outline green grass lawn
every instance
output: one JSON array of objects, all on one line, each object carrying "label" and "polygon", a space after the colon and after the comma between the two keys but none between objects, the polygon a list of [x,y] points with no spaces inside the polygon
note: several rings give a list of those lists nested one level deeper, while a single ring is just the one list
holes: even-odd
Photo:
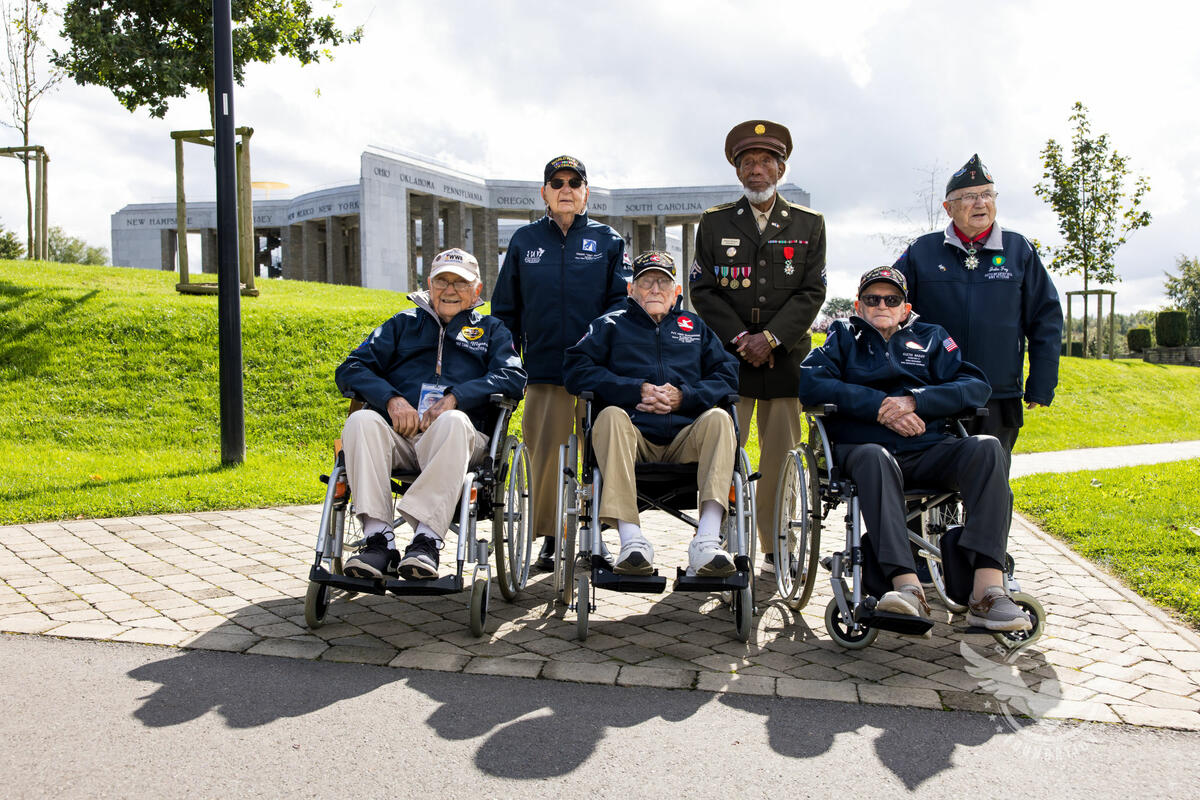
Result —
[{"label": "green grass lawn", "polygon": [[[220,467],[216,298],[176,294],[172,272],[0,260],[0,458],[6,466],[0,474],[0,523],[319,502],[322,492],[316,476],[327,468],[347,405],[333,386],[332,373],[348,352],[378,324],[409,303],[392,292],[300,282],[262,281],[260,298],[242,298],[247,462],[236,469]],[[1031,413],[1017,448],[1035,450],[1200,438],[1200,418],[1180,411],[1200,400],[1200,370],[1129,362],[1087,362],[1066,358],[1056,406]],[[757,440],[751,436],[751,459],[757,460]]]},{"label": "green grass lawn", "polygon": [[1192,625],[1200,628],[1200,463],[1194,460],[1156,465],[1054,475],[1035,475],[1012,481],[1016,507],[1049,532],[1066,541],[1076,551],[1114,573],[1138,593],[1182,615]]}]

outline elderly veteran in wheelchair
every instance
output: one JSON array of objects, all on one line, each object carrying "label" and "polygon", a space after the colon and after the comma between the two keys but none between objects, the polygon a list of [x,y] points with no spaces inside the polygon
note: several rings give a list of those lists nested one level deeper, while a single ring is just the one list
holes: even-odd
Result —
[{"label": "elderly veteran in wheelchair", "polygon": [[891,267],[877,267],[862,275],[852,317],[832,323],[825,344],[803,360],[798,395],[804,404],[836,404],[838,411],[824,422],[834,446],[834,459],[857,486],[862,514],[883,571],[893,586],[875,606],[879,611],[928,617],[931,612],[918,579],[906,527],[904,485],[940,486],[960,492],[967,517],[960,543],[973,563],[973,586],[968,605],[967,623],[994,631],[1024,631],[1032,624],[1006,592],[1002,571],[1011,519],[1012,497],[1007,481],[1007,460],[1004,448],[996,437],[981,435],[958,438],[946,431],[948,418],[985,404],[991,392],[983,372],[963,359],[958,346],[941,326],[920,322],[907,302],[906,276]]},{"label": "elderly veteran in wheelchair", "polygon": [[601,409],[593,425],[592,444],[604,484],[599,510],[600,522],[618,529],[621,545],[613,573],[644,576],[653,573],[653,548],[641,529],[636,497],[635,462],[698,462],[699,526],[689,546],[689,573],[704,577],[724,577],[736,571],[733,558],[719,541],[734,467],[736,441],[731,414],[715,406],[737,390],[737,361],[697,315],[679,309],[680,288],[673,259],[667,253],[651,251],[637,256],[626,306],[594,320],[581,340],[566,351],[565,386],[573,395],[591,391]]},{"label": "elderly veteran in wheelchair", "polygon": [[[461,496],[467,468],[487,453],[484,412],[493,393],[519,398],[525,389],[526,375],[507,329],[499,320],[474,310],[482,303],[478,261],[471,254],[456,248],[437,254],[432,262],[427,290],[408,295],[417,307],[402,311],[374,330],[336,370],[335,381],[343,395],[360,398],[367,406],[347,417],[342,436],[348,480],[363,527],[363,547],[344,564],[345,575],[379,579],[398,573],[407,580],[438,577],[439,550]],[[395,469],[421,472],[395,508],[414,529],[413,539],[401,555],[397,549],[393,528],[393,503],[390,476]]]}]

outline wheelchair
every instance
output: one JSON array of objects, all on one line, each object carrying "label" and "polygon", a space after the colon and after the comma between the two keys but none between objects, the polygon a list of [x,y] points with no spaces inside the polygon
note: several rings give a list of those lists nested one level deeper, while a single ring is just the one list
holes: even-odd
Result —
[{"label": "wheelchair", "polygon": [[[579,395],[585,402],[584,442],[581,467],[579,441],[575,433],[560,447],[556,512],[554,586],[555,598],[575,614],[577,639],[587,639],[590,613],[596,610],[595,590],[657,594],[665,592],[667,578],[655,571],[650,575],[638,576],[615,574],[600,552],[601,523],[597,517],[603,480],[591,445],[594,393],[584,392]],[[721,594],[723,602],[731,608],[736,638],[748,642],[755,612],[753,563],[756,538],[754,482],[760,474],[750,472],[746,452],[738,447],[722,538],[725,549],[734,556],[735,573],[726,577],[704,577],[689,575],[683,567],[677,568],[672,591]],[[698,506],[697,463],[636,463],[635,468],[638,513],[653,509],[662,510],[696,529],[698,521],[685,512]],[[737,437],[736,395],[729,395],[722,404],[731,415]]]},{"label": "wheelchair", "polygon": [[[425,580],[357,578],[343,574],[343,550],[360,546],[363,536],[348,482],[340,439],[332,471],[319,479],[327,485],[320,518],[314,562],[311,566],[305,604],[306,624],[313,630],[323,624],[334,592],[342,592],[347,600],[359,593],[380,595],[419,596],[454,594],[470,588],[470,631],[482,637],[488,609],[491,572],[489,553],[494,550],[498,584],[504,600],[512,602],[527,584],[532,555],[529,459],[525,447],[516,436],[507,434],[509,422],[519,402],[498,394],[492,394],[487,419],[491,431],[488,454],[465,474],[456,520],[450,526],[457,536],[456,574]],[[390,476],[394,500],[408,489],[420,473],[397,471]],[[484,537],[476,538],[476,523],[481,519],[492,520],[491,543]],[[363,405],[355,399],[350,406],[351,414]],[[464,578],[464,568],[471,568],[469,587]],[[397,531],[404,522],[402,517],[394,520]]]},{"label": "wheelchair", "polygon": [[[781,570],[776,574],[780,593],[795,609],[807,602],[814,585],[822,520],[845,501],[845,547],[819,561],[829,572],[833,596],[825,609],[824,624],[833,641],[846,649],[861,649],[872,645],[881,630],[910,635],[921,635],[933,625],[929,620],[876,610],[879,595],[891,588],[880,572],[876,577],[870,567],[875,566],[870,537],[864,537],[856,484],[840,474],[822,418],[837,413],[835,404],[804,407],[809,429],[808,443],[788,452],[780,478],[780,492],[777,504],[777,553],[786,550],[798,556],[796,572]],[[968,609],[949,595],[942,547],[957,539],[964,518],[961,500],[955,491],[905,486],[906,516],[909,526],[909,540],[916,554],[926,561],[934,589],[944,606],[954,614],[965,614]],[[1009,650],[1028,645],[1045,633],[1046,613],[1038,599],[1020,590],[1012,555],[1006,555],[1003,573],[1006,587],[1014,602],[1027,613],[1033,627],[1028,631],[1002,632],[970,627],[963,630],[967,633],[988,633]],[[967,436],[961,420],[954,420],[950,429],[960,437]],[[987,409],[976,409],[975,415],[986,415]]]}]

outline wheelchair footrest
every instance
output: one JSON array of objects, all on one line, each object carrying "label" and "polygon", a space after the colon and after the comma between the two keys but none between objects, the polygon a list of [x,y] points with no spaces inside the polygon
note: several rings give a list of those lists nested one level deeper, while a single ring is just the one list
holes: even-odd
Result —
[{"label": "wheelchair footrest", "polygon": [[462,577],[456,575],[441,577],[434,580],[405,580],[395,579],[379,580],[334,574],[320,566],[313,566],[310,570],[309,580],[345,591],[381,595],[390,592],[399,595],[440,595],[460,592],[464,589]]},{"label": "wheelchair footrest", "polygon": [[428,580],[414,580],[392,579],[385,581],[387,591],[400,596],[419,596],[442,595],[456,593],[463,591],[463,578],[458,575],[451,575]]},{"label": "wheelchair footrest", "polygon": [[673,586],[673,591],[696,592],[705,592],[712,593],[746,588],[749,584],[749,575],[745,572],[737,572],[725,577],[707,577],[688,575],[684,569],[677,567],[677,574]]},{"label": "wheelchair footrest", "polygon": [[596,588],[622,592],[652,593],[656,594],[664,592],[666,587],[666,578],[657,574],[642,576],[624,575],[615,573],[601,567],[594,567],[592,573],[592,582]]},{"label": "wheelchair footrest", "polygon": [[934,621],[930,619],[911,615],[899,614],[883,611],[874,611],[864,616],[859,620],[870,627],[905,635],[921,635],[934,627]]}]

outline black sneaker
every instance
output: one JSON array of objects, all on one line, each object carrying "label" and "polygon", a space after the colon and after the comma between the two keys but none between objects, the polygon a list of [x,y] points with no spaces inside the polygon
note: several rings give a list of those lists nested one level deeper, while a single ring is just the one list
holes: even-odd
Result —
[{"label": "black sneaker", "polygon": [[344,573],[352,577],[382,580],[389,574],[396,574],[396,564],[399,560],[399,554],[394,548],[389,548],[386,534],[377,533],[364,540],[363,545],[357,553],[344,563]]},{"label": "black sneaker", "polygon": [[542,545],[539,553],[537,559],[534,564],[534,569],[544,572],[551,572],[554,570],[555,542],[555,537],[551,536],[542,537]]},{"label": "black sneaker", "polygon": [[423,580],[434,579],[438,578],[439,554],[439,542],[427,536],[416,536],[412,542],[405,550],[399,565],[399,572],[402,577],[408,580]]},{"label": "black sneaker", "polygon": [[[763,558],[762,572],[770,574],[774,574],[776,569],[774,553],[765,553]],[[790,555],[789,561],[792,575],[796,574],[798,565],[798,561],[795,555]]]}]

